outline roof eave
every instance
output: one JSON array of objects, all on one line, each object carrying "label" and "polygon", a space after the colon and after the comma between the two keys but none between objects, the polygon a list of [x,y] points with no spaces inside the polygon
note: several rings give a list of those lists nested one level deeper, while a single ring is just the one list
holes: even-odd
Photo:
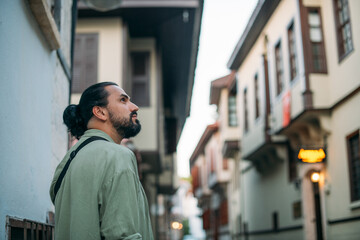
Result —
[{"label": "roof eave", "polygon": [[191,57],[190,62],[190,70],[189,74],[188,91],[186,102],[186,117],[190,116],[191,102],[192,94],[194,82],[196,65],[197,61],[199,45],[199,41],[200,35],[201,25],[203,10],[203,0],[199,0],[199,6],[196,11],[195,15],[194,26],[194,31],[192,49]]},{"label": "roof eave", "polygon": [[[123,0],[118,8],[198,8],[199,4],[198,0],[166,0],[168,1],[160,0]],[[91,9],[91,8],[81,1],[78,1],[78,8],[81,9]]]},{"label": "roof eave", "polygon": [[232,70],[237,70],[240,66],[253,46],[254,42],[256,41],[272,14],[275,10],[281,0],[259,0],[259,1],[253,12],[247,25],[231,56],[227,64],[227,67]]},{"label": "roof eave", "polygon": [[212,135],[217,131],[219,126],[218,122],[213,123],[215,124],[208,125],[206,129],[204,131],[193,153],[190,158],[190,164],[192,165],[193,163],[204,150],[205,146],[209,140]]}]

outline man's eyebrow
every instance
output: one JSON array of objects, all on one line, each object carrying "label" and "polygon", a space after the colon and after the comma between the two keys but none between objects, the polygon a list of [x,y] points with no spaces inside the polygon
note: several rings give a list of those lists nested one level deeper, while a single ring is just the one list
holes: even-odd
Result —
[{"label": "man's eyebrow", "polygon": [[121,94],[120,97],[124,97],[128,99],[130,99],[130,97],[129,96],[125,94]]}]

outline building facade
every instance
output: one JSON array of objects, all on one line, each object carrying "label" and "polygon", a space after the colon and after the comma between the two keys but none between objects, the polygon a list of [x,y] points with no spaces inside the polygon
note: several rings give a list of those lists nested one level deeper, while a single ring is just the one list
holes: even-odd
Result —
[{"label": "building facade", "polygon": [[176,173],[176,145],[189,110],[193,84],[203,3],[198,0],[176,1],[172,0],[164,1],[136,1],[124,0],[119,8],[106,12],[92,10],[80,2],[76,32],[76,46],[74,56],[74,81],[72,87],[72,102],[77,104],[83,90],[88,86],[97,82],[111,81],[116,83],[124,89],[130,96],[133,102],[140,108],[138,117],[142,126],[141,133],[125,144],[135,151],[138,158],[141,180],[149,202],[154,233],[156,239],[170,239],[171,207],[171,195],[174,194],[178,185]]},{"label": "building facade", "polygon": [[359,141],[360,113],[357,109],[360,102],[360,73],[357,67],[360,57],[360,52],[356,49],[360,43],[360,30],[353,25],[359,21],[360,2],[355,0],[334,0],[330,1],[312,0],[290,0],[274,1],[265,0],[259,1],[240,40],[236,46],[228,63],[229,68],[237,72],[237,97],[239,124],[241,136],[240,212],[241,232],[238,236],[244,239],[357,239],[360,234],[358,226],[360,220],[359,199]]},{"label": "building facade", "polygon": [[206,233],[206,239],[231,239],[239,233],[238,225],[240,217],[240,197],[239,174],[239,144],[240,132],[238,128],[236,100],[236,84],[235,71],[223,77],[212,81],[210,95],[210,104],[217,104],[218,119],[214,124],[207,126],[203,134],[190,159],[190,164],[192,179],[194,196],[198,199],[198,204],[202,210],[203,226]]},{"label": "building facade", "polygon": [[68,144],[68,137],[66,128],[62,121],[62,114],[70,99],[69,89],[71,78],[72,41],[74,22],[74,9],[72,0],[59,1],[55,0],[31,0],[27,1],[0,1],[0,8],[0,80],[0,101],[3,106],[3,110],[0,114],[1,150],[2,154],[0,162],[0,239],[27,239],[42,236],[42,239],[53,239],[53,218],[54,208],[49,195],[49,190],[53,174],[57,165],[62,159],[67,150]]}]

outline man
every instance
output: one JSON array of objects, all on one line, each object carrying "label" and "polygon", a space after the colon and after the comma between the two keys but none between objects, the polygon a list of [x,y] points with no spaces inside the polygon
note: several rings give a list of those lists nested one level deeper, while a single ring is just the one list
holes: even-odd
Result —
[{"label": "man", "polygon": [[[65,109],[63,117],[64,121],[72,135],[78,138],[79,142],[70,149],[56,169],[50,190],[50,195],[55,207],[55,236],[56,240],[127,239],[153,239],[147,200],[138,176],[136,159],[133,153],[125,147],[120,145],[122,139],[134,136],[139,132],[141,127],[137,117],[138,107],[130,101],[130,97],[119,87],[115,83],[105,82],[93,85],[84,91],[78,105],[70,105]],[[84,141],[91,138],[97,139],[84,145]],[[67,165],[70,155],[73,160]]]}]

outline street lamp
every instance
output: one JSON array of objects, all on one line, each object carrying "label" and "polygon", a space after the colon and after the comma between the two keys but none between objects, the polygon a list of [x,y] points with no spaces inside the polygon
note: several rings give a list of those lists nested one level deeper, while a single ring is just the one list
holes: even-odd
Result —
[{"label": "street lamp", "polygon": [[314,183],[318,183],[320,179],[320,175],[319,172],[313,172],[311,175],[311,181]]},{"label": "street lamp", "polygon": [[298,158],[302,160],[302,162],[307,163],[314,163],[323,162],[324,158],[325,160],[326,155],[323,149],[322,148],[316,149],[302,149],[304,148],[300,149],[298,156]]},{"label": "street lamp", "polygon": [[183,228],[183,224],[179,222],[175,221],[173,223],[172,221],[171,227],[176,230],[181,230]]},{"label": "street lamp", "polygon": [[122,1],[123,0],[82,0],[87,6],[91,8],[96,10],[105,12],[106,11],[112,10],[117,8],[121,5]]}]

